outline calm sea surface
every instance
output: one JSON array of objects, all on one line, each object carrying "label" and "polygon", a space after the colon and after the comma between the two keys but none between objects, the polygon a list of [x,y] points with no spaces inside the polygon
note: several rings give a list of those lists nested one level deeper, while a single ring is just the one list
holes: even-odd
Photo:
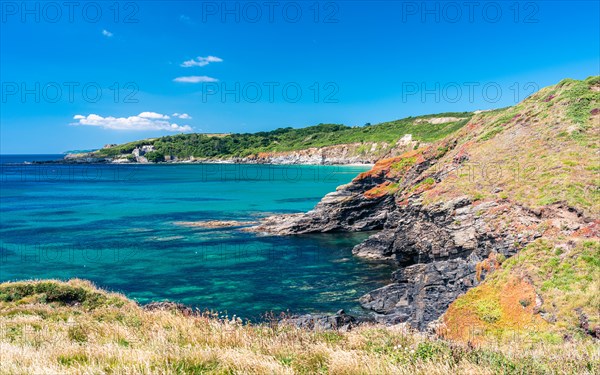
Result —
[{"label": "calm sea surface", "polygon": [[142,303],[157,300],[169,300],[255,319],[267,311],[301,313],[344,309],[355,314],[362,312],[357,300],[363,293],[383,285],[390,277],[390,267],[385,264],[371,263],[352,257],[350,249],[366,235],[333,234],[287,237],[262,236],[229,228],[210,229],[177,225],[179,221],[228,220],[252,221],[272,213],[290,213],[310,210],[322,196],[349,181],[367,167],[239,165],[90,165],[22,164],[26,162],[60,159],[62,155],[1,155],[0,211],[0,281],[54,278],[60,279],[85,278],[106,289],[120,292]]}]

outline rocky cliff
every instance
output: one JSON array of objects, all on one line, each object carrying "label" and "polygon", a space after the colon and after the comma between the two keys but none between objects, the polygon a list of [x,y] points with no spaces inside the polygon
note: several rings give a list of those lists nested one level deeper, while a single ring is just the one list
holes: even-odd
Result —
[{"label": "rocky cliff", "polygon": [[389,323],[406,322],[422,330],[438,319],[455,299],[482,282],[498,265],[494,259],[511,257],[537,238],[576,238],[598,224],[598,158],[600,107],[600,81],[597,76],[584,81],[566,80],[557,85],[543,89],[515,107],[476,114],[464,128],[436,143],[390,158],[379,160],[371,170],[360,175],[350,183],[325,196],[313,210],[304,214],[278,216],[265,219],[255,230],[283,235],[324,232],[380,230],[353,249],[355,255],[367,258],[393,260],[398,266],[389,285],[371,292],[359,299],[362,306],[373,311],[376,319]]},{"label": "rocky cliff", "polygon": [[[181,158],[170,155],[165,155],[165,162],[193,163],[226,163],[259,164],[304,165],[336,165],[359,164],[372,164],[384,157],[398,155],[420,143],[413,140],[411,134],[406,134],[393,144],[386,142],[359,142],[319,147],[312,147],[299,150],[275,152],[261,152],[244,157],[214,158],[187,157]],[[134,148],[130,154],[121,154],[109,157],[102,157],[94,152],[67,154],[63,161],[70,163],[111,163],[115,164],[130,163],[146,163],[150,162],[143,155],[154,150],[152,145],[144,145]],[[432,118],[432,120],[447,120],[447,118]]]}]

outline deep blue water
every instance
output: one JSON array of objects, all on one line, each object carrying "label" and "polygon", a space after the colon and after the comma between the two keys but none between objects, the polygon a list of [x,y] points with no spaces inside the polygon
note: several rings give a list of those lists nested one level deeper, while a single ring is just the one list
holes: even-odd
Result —
[{"label": "deep blue water", "polygon": [[250,221],[274,213],[302,212],[311,209],[322,196],[364,171],[365,167],[239,165],[95,165],[21,164],[27,161],[60,159],[62,155],[22,156],[3,155],[0,159],[2,163],[0,197],[0,281],[51,278],[67,279],[75,277],[89,279],[101,287],[120,292],[142,303],[165,299],[254,319],[266,311],[299,313],[345,309],[358,315],[362,312],[356,300],[364,293],[385,284],[391,271],[388,265],[368,262],[352,257],[350,249],[366,235],[334,234],[284,237],[255,235],[230,228],[210,229],[177,225],[179,221],[226,220]]}]

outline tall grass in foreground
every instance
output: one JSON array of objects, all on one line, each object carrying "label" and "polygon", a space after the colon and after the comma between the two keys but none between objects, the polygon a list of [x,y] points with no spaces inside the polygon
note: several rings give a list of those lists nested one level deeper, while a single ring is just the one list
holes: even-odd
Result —
[{"label": "tall grass in foreground", "polygon": [[557,343],[531,342],[523,339],[473,347],[441,340],[400,327],[387,327],[376,325],[358,327],[349,332],[325,331],[309,331],[282,324],[251,325],[207,315],[187,316],[176,310],[145,310],[123,296],[106,293],[81,280],[72,280],[67,283],[51,281],[0,284],[0,373],[5,374],[227,374],[247,373],[258,374],[308,374],[321,373],[344,374],[496,374],[500,373],[545,374],[557,373],[592,374],[600,373],[600,356],[598,343],[591,339]]}]

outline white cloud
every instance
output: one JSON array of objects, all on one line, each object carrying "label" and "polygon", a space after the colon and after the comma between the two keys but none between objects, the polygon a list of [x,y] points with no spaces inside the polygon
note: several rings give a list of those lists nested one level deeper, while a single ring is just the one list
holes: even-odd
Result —
[{"label": "white cloud", "polygon": [[102,30],[102,35],[103,35],[110,38],[111,37],[114,35],[113,33],[105,29]]},{"label": "white cloud", "polygon": [[213,56],[208,56],[206,57],[198,57],[195,59],[188,60],[183,62],[181,65],[183,67],[196,67],[194,66],[202,67],[214,62],[220,62],[224,61],[221,58]]},{"label": "white cloud", "polygon": [[173,80],[173,81],[177,82],[188,83],[199,83],[211,82],[215,82],[219,81],[215,78],[210,77],[206,76],[184,76],[182,77],[178,77]]},{"label": "white cloud", "polygon": [[176,117],[182,119],[192,119],[192,118],[189,114],[185,113],[179,114],[181,113],[175,113],[171,115],[174,117]]},{"label": "white cloud", "polygon": [[166,115],[161,114],[154,112],[143,112],[138,115],[140,117],[152,119],[169,119],[170,117]]},{"label": "white cloud", "polygon": [[88,116],[76,115],[72,118],[78,121],[70,125],[83,126],[95,126],[111,130],[142,130],[146,131],[151,130],[157,131],[186,132],[193,131],[189,125],[179,125],[168,121],[169,116],[153,112],[143,112],[138,115],[127,117],[104,117],[94,114],[89,114]]}]

